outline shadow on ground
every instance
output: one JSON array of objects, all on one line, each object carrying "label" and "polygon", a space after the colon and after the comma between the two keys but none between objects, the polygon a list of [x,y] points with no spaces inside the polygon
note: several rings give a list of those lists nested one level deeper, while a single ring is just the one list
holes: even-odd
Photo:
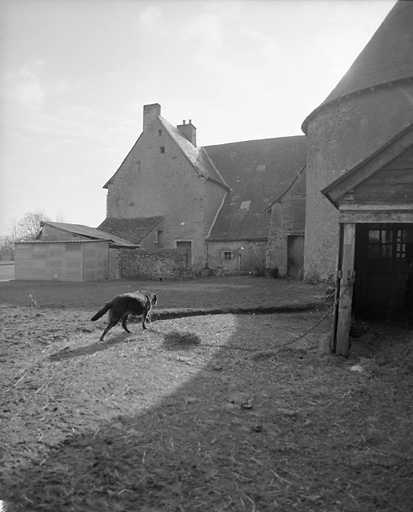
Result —
[{"label": "shadow on ground", "polygon": [[[236,328],[224,347],[200,367],[195,363],[204,345],[195,332],[157,326],[152,335],[158,335],[156,348],[186,355],[155,371],[167,373],[172,382],[183,361],[188,371],[186,382],[147,410],[111,418],[92,431],[70,437],[50,451],[45,458],[7,476],[2,489],[8,512],[131,511],[259,511],[362,510],[366,512],[396,510],[407,512],[411,504],[412,429],[407,431],[406,388],[394,389],[394,380],[387,384],[393,388],[387,394],[371,375],[348,371],[353,362],[320,354],[318,339],[329,329],[325,324],[298,346],[277,352],[278,326],[265,324],[268,334],[260,339],[258,330],[251,331],[251,318],[241,316],[236,319]],[[125,342],[126,333],[114,335],[107,341],[73,351],[70,358],[94,354]],[[256,335],[265,357],[251,357],[251,337]],[[61,351],[52,356],[65,365],[66,355]],[[397,420],[388,416],[389,405]],[[393,403],[397,393],[402,403]],[[269,346],[268,335],[274,340]]]}]

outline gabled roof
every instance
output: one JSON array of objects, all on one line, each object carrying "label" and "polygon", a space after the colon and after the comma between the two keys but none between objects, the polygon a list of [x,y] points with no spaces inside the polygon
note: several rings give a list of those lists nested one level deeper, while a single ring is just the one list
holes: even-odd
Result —
[{"label": "gabled roof", "polygon": [[118,247],[137,247],[136,244],[132,243],[129,241],[100,230],[83,225],[77,224],[62,223],[49,221],[42,221],[42,225],[48,225],[62,231],[77,235],[83,236],[90,239],[97,240],[105,240],[109,241],[111,246]]},{"label": "gabled roof", "polygon": [[310,114],[303,123],[302,128],[306,134],[308,122],[312,116],[326,105],[347,96],[377,87],[389,86],[395,82],[413,79],[413,2],[409,0],[400,0],[393,8],[339,83],[319,107]]},{"label": "gabled roof", "polygon": [[400,155],[409,148],[413,146],[413,127],[411,126],[404,130],[386,144],[378,151],[374,153],[331,183],[321,191],[332,203],[338,209],[340,198],[352,190],[358,185],[370,177],[375,173]]},{"label": "gabled roof", "polygon": [[115,234],[119,236],[127,238],[137,244],[139,243],[163,221],[163,216],[153,216],[155,217],[119,219],[121,218],[107,218],[99,225],[99,229],[105,230],[106,232]]},{"label": "gabled roof", "polygon": [[209,240],[264,240],[268,238],[270,216],[266,210],[271,203],[288,189],[306,164],[307,146],[305,135],[279,138],[247,141],[205,147],[204,149],[221,173],[231,190],[227,196],[208,237]]},{"label": "gabled roof", "polygon": [[203,176],[207,179],[210,179],[225,187],[223,188],[230,189],[214,164],[210,159],[205,151],[203,147],[196,147],[182,135],[178,128],[175,127],[162,117],[158,116],[161,123],[171,136],[199,175]]},{"label": "gabled roof", "polygon": [[[202,147],[196,147],[182,135],[178,128],[175,127],[165,119],[160,116],[157,116],[158,120],[169,134],[198,174],[206,178],[214,181],[228,190],[229,188],[221,175],[209,158]],[[139,141],[143,134],[142,133],[118,169],[110,179],[105,184],[102,188],[108,188],[108,185],[112,184],[116,175],[122,167],[124,163]]]}]

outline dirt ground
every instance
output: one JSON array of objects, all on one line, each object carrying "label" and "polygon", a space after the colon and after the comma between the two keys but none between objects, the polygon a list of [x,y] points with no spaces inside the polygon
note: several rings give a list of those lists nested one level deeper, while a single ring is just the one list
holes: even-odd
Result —
[{"label": "dirt ground", "polygon": [[[412,511],[413,498],[413,332],[403,324],[365,324],[361,338],[353,339],[349,360],[331,355],[327,349],[331,318],[323,288],[280,280],[229,277],[203,279],[187,282],[152,282],[56,283],[7,281],[0,283],[1,336],[0,447],[0,511],[90,512],[237,511],[326,511]],[[114,327],[103,343],[98,341],[106,319],[93,323],[89,319],[112,295],[135,289],[150,289],[160,296],[151,328],[143,332],[138,321],[131,324],[132,335]]]}]

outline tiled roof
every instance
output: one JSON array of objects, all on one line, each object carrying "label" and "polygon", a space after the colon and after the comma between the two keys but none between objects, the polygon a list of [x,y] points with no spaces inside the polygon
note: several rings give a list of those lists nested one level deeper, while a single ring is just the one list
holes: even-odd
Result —
[{"label": "tiled roof", "polygon": [[289,137],[239,142],[205,147],[206,152],[219,170],[232,191],[227,196],[209,236],[209,240],[261,240],[268,239],[270,216],[266,210],[272,202],[286,191],[306,164],[307,145],[305,136],[293,136]]},{"label": "tiled roof", "polygon": [[123,238],[126,238],[137,244],[141,242],[150,232],[154,230],[157,225],[163,220],[163,216],[153,216],[155,217],[119,219],[121,218],[107,218],[99,225],[99,229],[105,230],[106,232],[114,234]]},{"label": "tiled roof", "polygon": [[386,85],[396,81],[409,79],[413,78],[413,1],[400,0],[393,8],[339,83],[320,106],[307,117],[303,124],[303,131],[305,132],[310,118],[320,109],[324,106],[343,97],[369,88]]},{"label": "tiled roof", "polygon": [[196,147],[182,135],[178,128],[175,127],[162,117],[158,116],[159,120],[172,137],[192,165],[199,174],[213,180],[227,188],[229,188],[222,176],[219,172],[202,147]]},{"label": "tiled roof", "polygon": [[57,229],[70,233],[77,235],[83,236],[90,239],[99,240],[105,240],[109,241],[111,245],[118,247],[132,247],[136,245],[136,244],[130,242],[130,241],[108,233],[88,226],[77,224],[62,223],[49,221],[43,221],[42,224],[46,224]]}]

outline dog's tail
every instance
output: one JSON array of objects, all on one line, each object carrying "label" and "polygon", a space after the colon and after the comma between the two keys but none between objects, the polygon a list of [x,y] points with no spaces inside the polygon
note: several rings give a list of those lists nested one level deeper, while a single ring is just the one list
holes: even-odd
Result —
[{"label": "dog's tail", "polygon": [[110,303],[105,304],[105,306],[96,313],[91,319],[91,321],[95,321],[102,317],[112,306],[112,302],[108,302]]}]

